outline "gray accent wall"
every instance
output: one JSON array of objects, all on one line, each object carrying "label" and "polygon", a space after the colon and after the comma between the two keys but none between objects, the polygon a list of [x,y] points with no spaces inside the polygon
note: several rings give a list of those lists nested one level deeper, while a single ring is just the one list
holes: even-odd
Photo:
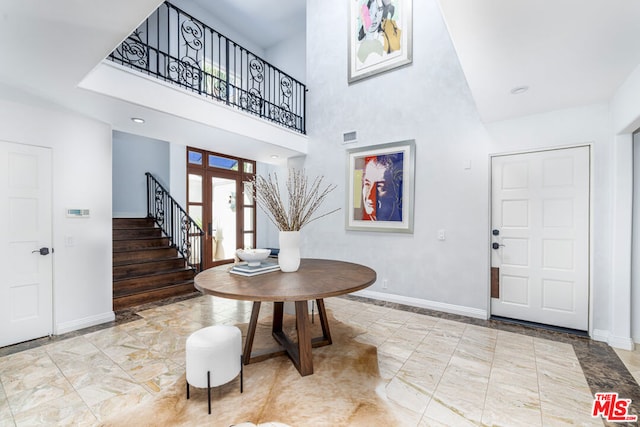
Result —
[{"label": "gray accent wall", "polygon": [[114,130],[112,147],[113,167],[113,216],[117,218],[130,217],[147,217],[146,172],[150,172],[171,193],[170,182],[170,146],[168,142],[117,131]]},{"label": "gray accent wall", "polygon": [[[328,201],[327,208],[343,207],[340,212],[311,223],[302,233],[302,256],[339,259],[365,264],[377,270],[378,281],[368,290],[404,302],[434,302],[433,307],[462,309],[464,313],[480,317],[486,314],[488,296],[485,278],[489,278],[488,213],[489,176],[488,167],[489,137],[480,120],[436,0],[414,1],[413,64],[349,85],[347,81],[347,44],[345,31],[336,31],[346,27],[346,12],[338,22],[334,11],[347,11],[344,2],[337,0],[308,3],[307,39],[308,121],[309,151],[305,166],[309,174],[325,176],[327,181],[339,185]],[[382,144],[412,139],[416,142],[414,234],[345,231],[346,149]],[[343,132],[356,131],[358,136],[356,144],[342,145]],[[445,229],[446,241],[437,241],[437,230]]]}]

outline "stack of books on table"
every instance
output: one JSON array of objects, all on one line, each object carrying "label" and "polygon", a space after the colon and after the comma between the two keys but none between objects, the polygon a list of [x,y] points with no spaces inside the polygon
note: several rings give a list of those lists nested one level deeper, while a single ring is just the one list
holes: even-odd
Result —
[{"label": "stack of books on table", "polygon": [[234,265],[230,271],[230,273],[246,276],[253,276],[267,273],[280,270],[279,264],[270,260],[265,260],[260,262],[260,264],[256,266],[250,266],[246,263],[241,263]]}]

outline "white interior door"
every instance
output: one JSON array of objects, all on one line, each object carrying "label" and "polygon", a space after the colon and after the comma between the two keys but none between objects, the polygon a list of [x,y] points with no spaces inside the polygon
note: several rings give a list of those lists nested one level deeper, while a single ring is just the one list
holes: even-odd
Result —
[{"label": "white interior door", "polygon": [[0,141],[0,272],[0,347],[48,335],[52,333],[52,254],[40,254],[40,247],[51,251],[52,232],[51,217],[51,149],[31,146]]},{"label": "white interior door", "polygon": [[588,330],[589,283],[590,147],[581,147],[492,157],[492,269],[499,281],[497,286],[492,286],[491,315],[511,318],[581,330]]}]

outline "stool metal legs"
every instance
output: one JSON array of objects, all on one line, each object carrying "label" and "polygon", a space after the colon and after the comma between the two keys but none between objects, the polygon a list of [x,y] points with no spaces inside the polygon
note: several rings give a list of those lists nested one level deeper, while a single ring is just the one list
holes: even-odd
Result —
[{"label": "stool metal legs", "polygon": [[[210,375],[210,371],[207,371],[207,381],[208,401],[208,414],[211,414],[211,396]],[[190,397],[190,390],[188,381],[186,381],[186,385],[187,399],[191,398]],[[241,393],[242,391],[242,384],[241,386]]]},{"label": "stool metal legs", "polygon": [[211,395],[210,376],[210,371],[207,371],[207,382],[208,400],[208,414],[211,414]]},{"label": "stool metal legs", "polygon": [[[207,371],[207,381],[208,403],[208,414],[211,414],[211,394],[210,375],[210,371]],[[241,367],[240,372],[240,392],[243,393],[243,370],[242,355],[240,355],[240,362],[241,360],[240,367]],[[188,381],[184,381],[186,382],[186,391],[187,399],[190,399],[190,387]]]}]

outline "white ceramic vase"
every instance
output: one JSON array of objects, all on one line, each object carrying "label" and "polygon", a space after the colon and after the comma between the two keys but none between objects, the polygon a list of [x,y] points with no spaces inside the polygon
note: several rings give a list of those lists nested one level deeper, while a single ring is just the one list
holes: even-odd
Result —
[{"label": "white ceramic vase", "polygon": [[300,250],[299,246],[300,238],[300,231],[279,231],[279,244],[278,263],[282,272],[294,272],[298,270],[300,263]]}]

